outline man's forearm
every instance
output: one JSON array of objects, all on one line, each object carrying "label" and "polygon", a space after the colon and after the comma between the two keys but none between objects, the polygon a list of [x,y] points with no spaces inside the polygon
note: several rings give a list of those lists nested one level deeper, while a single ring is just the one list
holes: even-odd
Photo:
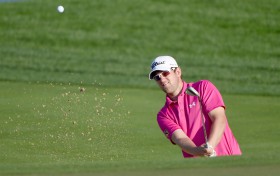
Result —
[{"label": "man's forearm", "polygon": [[203,156],[208,153],[207,152],[205,148],[200,146],[196,146],[196,144],[187,136],[186,135],[181,129],[179,129],[175,131],[172,136],[172,141],[176,144],[185,152],[195,156]]},{"label": "man's forearm", "polygon": [[192,141],[188,138],[182,138],[180,139],[176,139],[178,140],[174,141],[182,150],[188,153],[193,155],[195,154],[194,150],[196,147],[196,145],[192,142],[194,141]]},{"label": "man's forearm", "polygon": [[215,148],[217,146],[221,139],[223,135],[225,129],[226,123],[226,122],[225,118],[215,118],[212,123],[212,125],[209,137],[208,142],[211,146]]}]

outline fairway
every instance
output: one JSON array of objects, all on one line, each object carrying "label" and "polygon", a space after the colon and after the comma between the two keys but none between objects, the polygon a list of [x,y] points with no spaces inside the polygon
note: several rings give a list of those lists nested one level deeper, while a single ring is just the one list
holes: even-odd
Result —
[{"label": "fairway", "polygon": [[[161,91],[124,88],[119,89],[101,88],[97,85],[85,86],[85,92],[80,92],[81,85],[40,84],[14,83],[2,82],[1,101],[2,112],[1,121],[1,151],[5,151],[1,156],[1,173],[8,173],[29,174],[33,173],[44,174],[63,174],[84,175],[96,173],[107,175],[115,173],[123,174],[142,173],[163,175],[172,172],[180,174],[187,172],[199,174],[214,173],[218,170],[222,173],[232,169],[232,175],[241,174],[244,169],[257,175],[266,171],[274,173],[279,172],[279,155],[277,151],[280,145],[277,141],[280,133],[275,130],[279,128],[278,118],[279,98],[257,96],[231,95],[224,96],[228,109],[227,114],[233,130],[242,147],[243,157],[224,157],[212,159],[200,158],[187,160],[182,158],[179,148],[170,144],[159,131],[155,118],[156,111],[160,106],[163,97]],[[262,170],[255,174],[254,170]],[[154,96],[152,100],[147,98]],[[265,119],[262,117],[268,114]]]},{"label": "fairway", "polygon": [[[86,175],[194,175],[198,176],[207,175],[250,175],[257,176],[280,174],[279,136],[280,122],[279,118],[280,100],[280,31],[280,0],[235,0],[208,1],[198,0],[117,0],[113,1],[105,0],[63,0],[59,1],[31,0],[0,0],[0,164],[0,175],[71,175],[75,176]],[[156,121],[156,114],[163,105],[165,96],[153,81],[147,80],[151,62],[157,55],[172,55],[183,70],[183,80],[190,82],[204,79],[213,82],[221,92],[226,105],[226,112],[230,126],[243,152],[242,156],[184,159],[179,148],[171,144],[160,131]],[[65,8],[63,14],[57,11],[58,4]]]}]

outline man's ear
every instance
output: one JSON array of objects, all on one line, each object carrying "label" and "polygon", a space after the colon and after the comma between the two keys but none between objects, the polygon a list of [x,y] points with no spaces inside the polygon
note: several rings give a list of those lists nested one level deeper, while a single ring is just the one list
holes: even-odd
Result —
[{"label": "man's ear", "polygon": [[175,71],[175,72],[180,78],[182,75],[181,68],[179,67],[177,67]]}]

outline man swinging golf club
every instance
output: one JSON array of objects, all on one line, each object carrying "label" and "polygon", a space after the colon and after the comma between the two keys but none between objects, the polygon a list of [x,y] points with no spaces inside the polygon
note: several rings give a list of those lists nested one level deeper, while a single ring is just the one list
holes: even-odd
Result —
[{"label": "man swinging golf club", "polygon": [[209,81],[203,80],[193,83],[187,83],[182,80],[182,72],[175,59],[170,56],[160,56],[155,58],[151,65],[151,71],[148,76],[150,80],[154,79],[157,84],[166,94],[166,101],[164,105],[157,115],[157,120],[160,128],[167,138],[174,144],[178,145],[182,150],[183,156],[187,158],[188,157],[205,156],[209,157],[231,155],[241,155],[241,151],[239,145],[232,132],[229,126],[225,112],[225,106],[221,95],[217,88]]}]

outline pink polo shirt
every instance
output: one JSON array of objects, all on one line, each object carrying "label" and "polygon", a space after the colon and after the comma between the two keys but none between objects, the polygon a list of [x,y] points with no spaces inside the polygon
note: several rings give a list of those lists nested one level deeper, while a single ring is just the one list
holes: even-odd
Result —
[{"label": "pink polo shirt", "polygon": [[[203,130],[200,112],[200,107],[198,97],[185,94],[187,87],[191,86],[196,89],[199,93],[201,97],[203,106],[203,113],[205,118],[206,130],[209,137],[210,128],[212,123],[208,114],[209,112],[218,107],[225,107],[222,97],[220,93],[216,87],[209,81],[205,80],[201,80],[201,81],[193,83],[188,83],[184,82],[183,86],[183,90],[179,96],[177,101],[173,101],[168,97],[166,97],[166,102],[163,108],[158,112],[157,119],[159,126],[168,139],[173,143],[171,139],[173,132],[178,129],[182,129],[189,138],[198,146],[200,146],[205,143]],[[215,149],[217,156],[230,155],[241,155],[241,151],[239,145],[232,132],[227,121],[224,133],[219,143]],[[189,154],[182,151],[184,157],[194,157]]]}]

